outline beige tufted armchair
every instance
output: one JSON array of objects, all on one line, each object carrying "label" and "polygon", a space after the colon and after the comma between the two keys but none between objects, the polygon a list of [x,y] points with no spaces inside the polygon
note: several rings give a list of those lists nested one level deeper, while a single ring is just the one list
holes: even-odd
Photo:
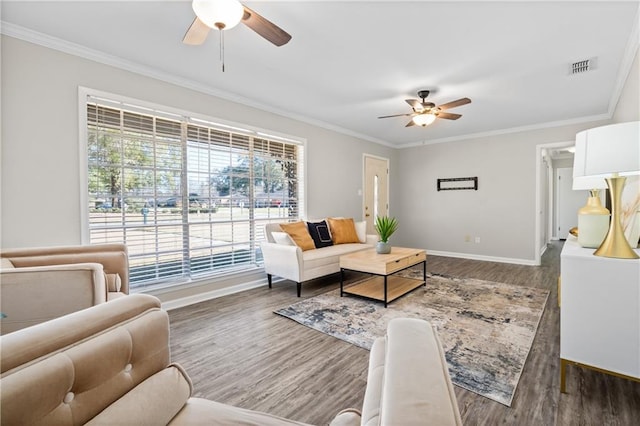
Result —
[{"label": "beige tufted armchair", "polygon": [[71,246],[2,250],[0,254],[0,310],[2,314],[0,321],[0,332],[4,334],[33,325],[129,294],[129,267],[127,247],[123,244],[101,244],[97,245]]}]

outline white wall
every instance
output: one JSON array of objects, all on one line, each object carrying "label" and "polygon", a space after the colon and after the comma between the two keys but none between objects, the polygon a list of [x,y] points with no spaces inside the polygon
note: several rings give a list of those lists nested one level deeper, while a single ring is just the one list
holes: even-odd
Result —
[{"label": "white wall", "polygon": [[[399,217],[401,225],[399,232],[400,242],[405,245],[424,248],[433,253],[524,263],[534,263],[535,256],[536,145],[547,143],[561,142],[575,138],[575,133],[594,125],[579,125],[479,138],[443,144],[435,144],[401,150],[398,161],[401,165],[399,184],[402,189],[400,203],[404,208]],[[438,178],[450,178],[476,176],[479,180],[479,190],[437,191],[436,184]],[[466,236],[470,236],[471,242],[465,242]],[[475,243],[475,237],[480,237],[480,243]]]},{"label": "white wall", "polygon": [[2,36],[2,120],[1,247],[45,246],[81,243],[78,119],[78,87],[82,86],[257,127],[307,139],[307,212],[309,217],[322,217],[328,215],[362,217],[362,199],[357,190],[362,186],[363,152],[390,158],[392,174],[397,167],[395,150],[318,127],[102,64],[9,37]]},{"label": "white wall", "polygon": [[[635,59],[613,114],[613,120],[599,121],[538,130],[484,137],[403,149],[398,158],[400,173],[395,187],[399,197],[398,204],[403,207],[397,216],[401,224],[393,243],[423,248],[432,253],[472,258],[530,264],[535,264],[535,248],[536,192],[536,146],[574,140],[576,132],[618,121],[622,122],[636,120],[640,117],[640,104],[638,51],[636,47]],[[479,176],[479,191],[436,191],[437,178],[467,177]],[[466,236],[470,236],[471,242],[465,242]],[[480,237],[480,243],[475,243],[475,237]]]},{"label": "white wall", "polygon": [[623,122],[636,121],[640,119],[640,51],[636,51],[635,57],[620,97],[616,106],[612,121],[616,123]]},{"label": "white wall", "polygon": [[[2,122],[0,222],[1,247],[43,246],[80,243],[80,225],[78,134],[78,86],[88,87],[292,135],[307,138],[307,188],[309,217],[332,215],[362,217],[362,199],[357,193],[362,181],[362,154],[367,153],[391,159],[391,211],[400,221],[399,231],[393,238],[393,244],[426,248],[432,252],[470,257],[529,263],[535,260],[535,201],[536,145],[574,140],[576,132],[607,123],[596,122],[396,150],[140,75],[5,36],[2,40]],[[614,114],[613,121],[636,120],[640,115],[638,97],[638,60],[637,55]],[[436,178],[479,176],[479,191],[436,191]],[[480,237],[480,244],[474,243],[475,237]],[[472,242],[464,242],[466,234]]]}]

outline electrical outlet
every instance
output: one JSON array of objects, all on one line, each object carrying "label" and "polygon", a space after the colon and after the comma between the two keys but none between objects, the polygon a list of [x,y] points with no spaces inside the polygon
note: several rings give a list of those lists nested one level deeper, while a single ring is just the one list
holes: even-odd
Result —
[{"label": "electrical outlet", "polygon": [[480,237],[475,237],[475,243],[478,244],[480,243]]},{"label": "electrical outlet", "polygon": [[466,242],[471,242],[471,238],[470,235],[465,235],[464,240]]}]

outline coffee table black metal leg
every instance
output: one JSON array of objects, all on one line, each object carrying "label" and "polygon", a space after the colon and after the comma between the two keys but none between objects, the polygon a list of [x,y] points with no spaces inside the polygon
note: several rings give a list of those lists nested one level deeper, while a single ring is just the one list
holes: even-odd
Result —
[{"label": "coffee table black metal leg", "polygon": [[340,268],[341,275],[340,286],[340,296],[343,297],[343,292],[344,274],[344,269],[342,268]]},{"label": "coffee table black metal leg", "polygon": [[387,308],[387,303],[388,305],[387,298],[387,275],[384,275],[384,307]]},{"label": "coffee table black metal leg", "polygon": [[426,286],[426,261],[427,260],[423,261],[423,276],[424,286]]}]

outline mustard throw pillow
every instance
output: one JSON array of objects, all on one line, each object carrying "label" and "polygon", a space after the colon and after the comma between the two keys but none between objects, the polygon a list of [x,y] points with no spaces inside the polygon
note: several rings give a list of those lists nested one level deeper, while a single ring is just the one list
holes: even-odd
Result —
[{"label": "mustard throw pillow", "polygon": [[327,220],[329,224],[330,228],[331,234],[334,244],[359,243],[360,241],[358,237],[353,219],[351,218],[342,219],[328,218]]},{"label": "mustard throw pillow", "polygon": [[316,248],[313,240],[309,233],[306,223],[302,221],[294,222],[295,223],[280,224],[281,229],[288,234],[295,243],[298,246],[304,251],[314,249]]}]

